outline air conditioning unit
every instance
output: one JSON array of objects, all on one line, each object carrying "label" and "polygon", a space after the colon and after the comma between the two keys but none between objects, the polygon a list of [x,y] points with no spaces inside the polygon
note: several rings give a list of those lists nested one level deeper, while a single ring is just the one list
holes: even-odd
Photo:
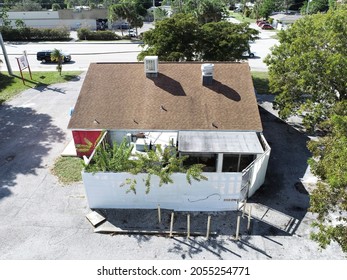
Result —
[{"label": "air conditioning unit", "polygon": [[158,56],[146,56],[144,59],[144,61],[145,73],[147,77],[157,77],[158,75]]}]

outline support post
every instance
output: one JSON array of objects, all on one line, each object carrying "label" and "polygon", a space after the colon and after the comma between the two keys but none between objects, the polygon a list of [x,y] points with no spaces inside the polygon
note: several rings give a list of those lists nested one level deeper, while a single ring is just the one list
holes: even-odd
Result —
[{"label": "support post", "polygon": [[170,234],[169,232],[170,239],[172,236],[173,227],[174,217],[174,212],[172,212],[171,215],[170,230]]},{"label": "support post", "polygon": [[207,221],[207,227],[206,238],[208,239],[209,238],[210,230],[211,217],[209,214]]},{"label": "support post", "polygon": [[161,224],[161,211],[160,204],[158,204],[158,223]]},{"label": "support post", "polygon": [[187,238],[191,237],[190,236],[190,214],[188,214],[187,217]]},{"label": "support post", "polygon": [[246,209],[247,201],[248,200],[244,201],[243,206],[242,214],[242,218],[244,218],[245,213]]},{"label": "support post", "polygon": [[239,234],[240,222],[240,218],[241,218],[239,214],[237,217],[237,221],[236,232],[235,239],[238,240],[239,238]]}]

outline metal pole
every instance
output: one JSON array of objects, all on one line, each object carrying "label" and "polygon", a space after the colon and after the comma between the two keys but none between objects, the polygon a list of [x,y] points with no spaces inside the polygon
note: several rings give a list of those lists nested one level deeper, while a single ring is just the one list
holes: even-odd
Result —
[{"label": "metal pole", "polygon": [[207,227],[206,238],[208,239],[209,238],[210,230],[211,217],[209,214],[207,221]]},{"label": "metal pole", "polygon": [[191,237],[190,236],[190,214],[188,214],[187,217],[187,238]]},{"label": "metal pole", "polygon": [[12,70],[8,57],[5,46],[3,40],[3,38],[1,32],[0,33],[0,43],[3,53],[4,57],[7,67],[9,75],[13,76],[13,74]]},{"label": "metal pole", "polygon": [[161,223],[161,211],[160,204],[158,204],[158,221],[160,225]]},{"label": "metal pole", "polygon": [[172,212],[171,215],[170,229],[170,233],[169,236],[172,237],[173,226],[174,216],[174,212]]}]

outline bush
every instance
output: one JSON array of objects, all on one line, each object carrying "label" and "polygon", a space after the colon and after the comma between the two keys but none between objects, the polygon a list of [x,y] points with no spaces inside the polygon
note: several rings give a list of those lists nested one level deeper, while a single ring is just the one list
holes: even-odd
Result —
[{"label": "bush", "polygon": [[79,40],[119,40],[122,38],[119,36],[111,31],[92,31],[86,28],[82,28],[78,29],[77,33]]},{"label": "bush", "polygon": [[63,41],[70,40],[70,31],[66,28],[43,28],[43,29],[27,27],[16,29],[9,27],[0,27],[0,31],[5,41]]}]

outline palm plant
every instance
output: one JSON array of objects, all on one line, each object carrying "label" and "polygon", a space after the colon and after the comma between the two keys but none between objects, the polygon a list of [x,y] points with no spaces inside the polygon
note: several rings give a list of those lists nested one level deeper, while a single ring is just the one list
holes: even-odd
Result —
[{"label": "palm plant", "polygon": [[57,61],[58,64],[56,68],[58,71],[61,77],[62,65],[64,58],[64,56],[60,50],[56,49],[55,48],[51,54],[51,61]]}]

